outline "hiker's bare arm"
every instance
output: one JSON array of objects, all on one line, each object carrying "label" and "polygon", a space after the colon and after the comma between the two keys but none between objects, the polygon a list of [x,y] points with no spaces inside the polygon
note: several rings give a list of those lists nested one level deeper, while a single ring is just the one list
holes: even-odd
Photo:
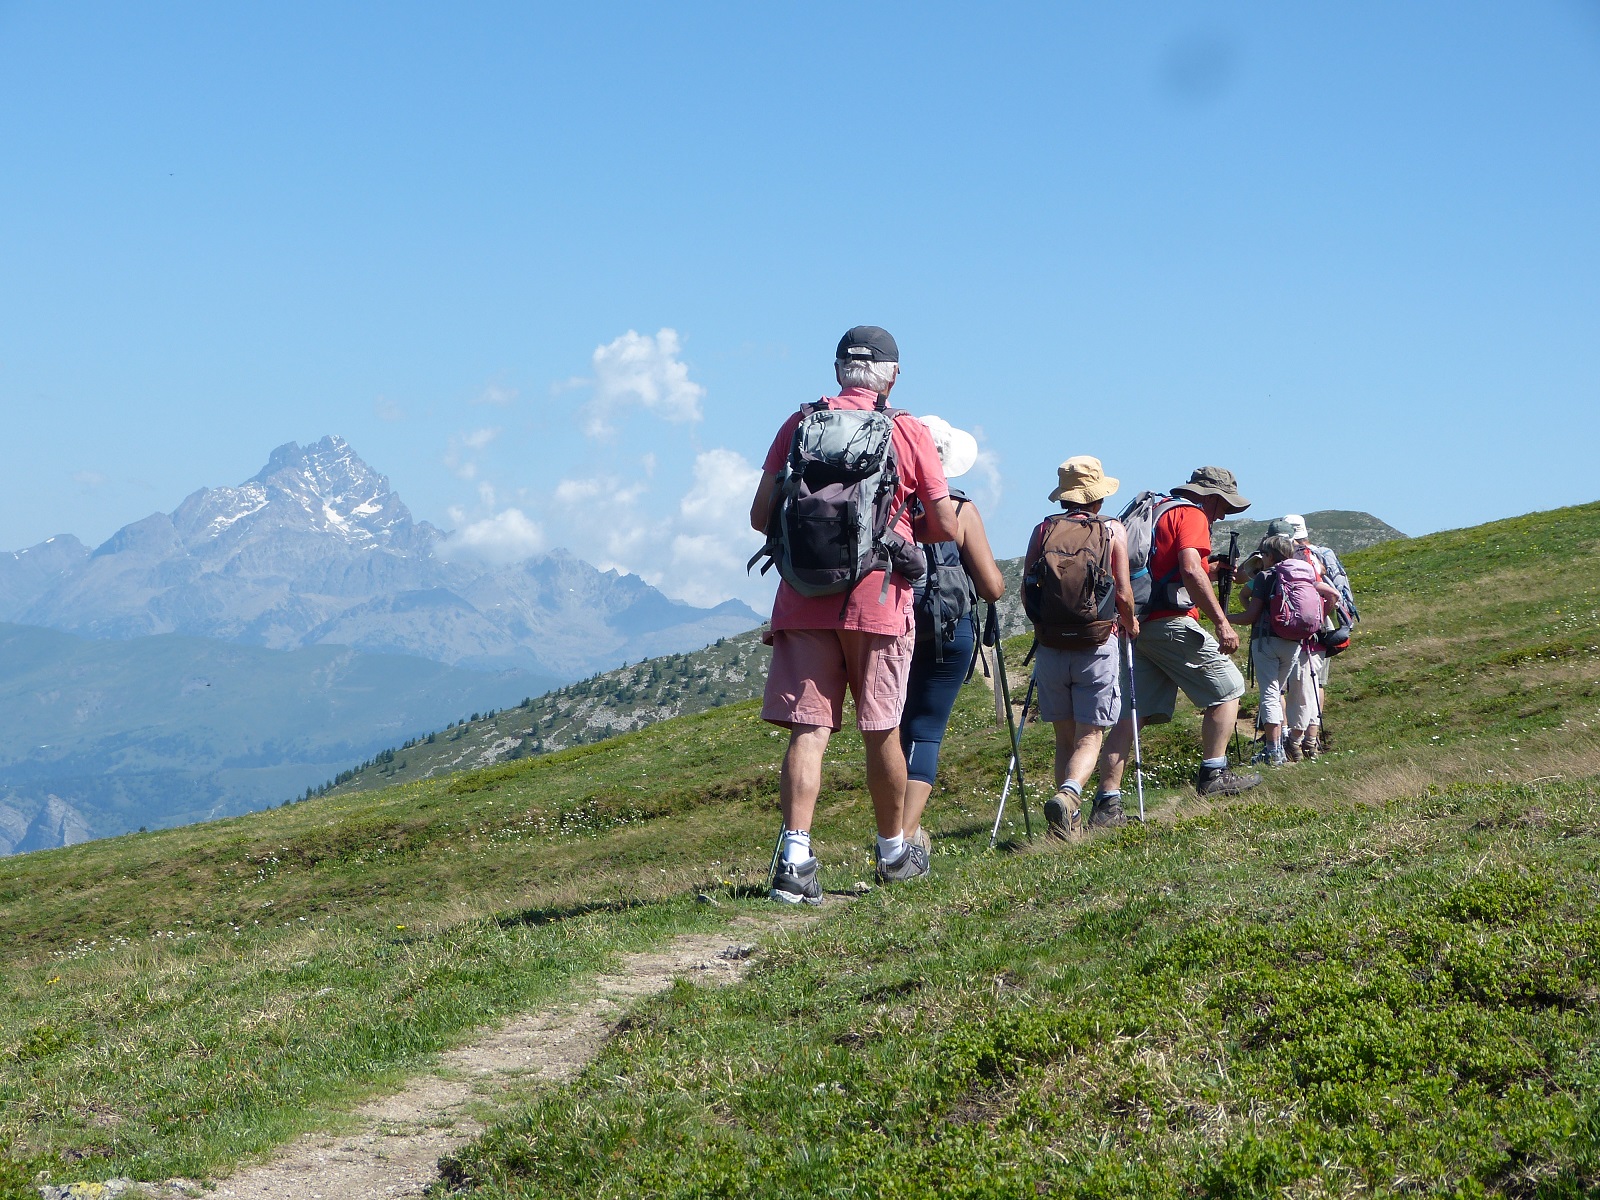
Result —
[{"label": "hiker's bare arm", "polygon": [[1252,626],[1260,616],[1265,602],[1261,599],[1251,595],[1242,613],[1230,614],[1230,622],[1234,625],[1245,627]]},{"label": "hiker's bare arm", "polygon": [[1110,527],[1111,545],[1111,564],[1114,583],[1115,603],[1121,628],[1131,639],[1139,637],[1139,624],[1136,612],[1128,560],[1125,531],[1119,522],[1113,522]]},{"label": "hiker's bare arm", "polygon": [[1324,601],[1324,613],[1332,612],[1334,607],[1338,605],[1342,598],[1336,589],[1324,582],[1318,581],[1316,585],[1317,591]]},{"label": "hiker's bare arm", "polygon": [[1180,574],[1194,603],[1216,628],[1218,642],[1224,653],[1231,654],[1239,648],[1239,638],[1226,617],[1211,585],[1206,562],[1194,547],[1185,547],[1180,550],[1179,559]]},{"label": "hiker's bare arm", "polygon": [[757,532],[766,533],[778,480],[777,474],[764,471],[751,506],[750,519],[751,525]]},{"label": "hiker's bare arm", "polygon": [[968,503],[960,507],[958,517],[959,527],[957,541],[963,566],[972,581],[980,599],[987,601],[997,601],[1005,592],[1005,581],[994,559],[983,523],[975,505]]},{"label": "hiker's bare arm", "polygon": [[956,541],[959,534],[959,518],[955,502],[948,497],[944,497],[930,504],[923,504],[926,512],[918,537],[929,542]]}]

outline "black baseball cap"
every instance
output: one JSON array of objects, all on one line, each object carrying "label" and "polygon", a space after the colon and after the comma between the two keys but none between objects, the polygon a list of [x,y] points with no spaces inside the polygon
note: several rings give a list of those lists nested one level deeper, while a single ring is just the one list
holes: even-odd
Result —
[{"label": "black baseball cap", "polygon": [[841,339],[836,350],[836,361],[858,360],[899,363],[898,347],[893,337],[884,329],[874,326],[857,326],[846,332]]}]

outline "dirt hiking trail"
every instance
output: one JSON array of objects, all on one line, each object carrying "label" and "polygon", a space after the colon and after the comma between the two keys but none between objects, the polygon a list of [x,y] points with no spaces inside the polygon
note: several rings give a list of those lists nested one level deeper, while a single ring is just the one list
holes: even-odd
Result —
[{"label": "dirt hiking trail", "polygon": [[431,1073],[414,1078],[402,1091],[373,1100],[354,1112],[359,1128],[343,1135],[307,1134],[260,1165],[248,1166],[219,1181],[207,1195],[232,1200],[340,1200],[420,1196],[438,1177],[437,1161],[483,1131],[466,1111],[474,1101],[490,1100],[511,1081],[542,1080],[554,1083],[570,1078],[595,1057],[613,1027],[633,1002],[666,989],[677,976],[716,987],[742,977],[757,949],[744,939],[799,928],[821,913],[776,910],[738,917],[716,935],[684,935],[656,951],[626,956],[614,973],[597,977],[586,986],[587,998],[562,1006],[524,1014],[486,1033],[479,1041],[442,1055]]}]

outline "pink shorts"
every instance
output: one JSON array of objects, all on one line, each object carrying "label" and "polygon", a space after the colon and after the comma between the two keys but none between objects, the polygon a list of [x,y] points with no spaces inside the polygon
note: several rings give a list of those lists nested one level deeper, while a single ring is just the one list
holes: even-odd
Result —
[{"label": "pink shorts", "polygon": [[864,731],[892,730],[900,724],[915,641],[914,631],[899,636],[846,630],[822,629],[814,630],[780,630],[773,633],[773,654],[766,684],[762,718],[781,726],[808,725],[840,730],[846,688],[855,698],[857,728]]}]

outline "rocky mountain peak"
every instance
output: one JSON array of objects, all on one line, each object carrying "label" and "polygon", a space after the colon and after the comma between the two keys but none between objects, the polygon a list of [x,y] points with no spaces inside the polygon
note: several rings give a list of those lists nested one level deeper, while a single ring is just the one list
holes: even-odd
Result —
[{"label": "rocky mountain peak", "polygon": [[411,513],[390,487],[388,479],[367,465],[344,439],[332,434],[307,447],[291,441],[274,450],[262,470],[239,486],[204,489],[188,497],[172,517],[190,545],[242,532],[242,528],[265,524],[278,528],[297,528],[332,536],[348,543],[375,546],[393,543],[397,534],[411,530]]}]

